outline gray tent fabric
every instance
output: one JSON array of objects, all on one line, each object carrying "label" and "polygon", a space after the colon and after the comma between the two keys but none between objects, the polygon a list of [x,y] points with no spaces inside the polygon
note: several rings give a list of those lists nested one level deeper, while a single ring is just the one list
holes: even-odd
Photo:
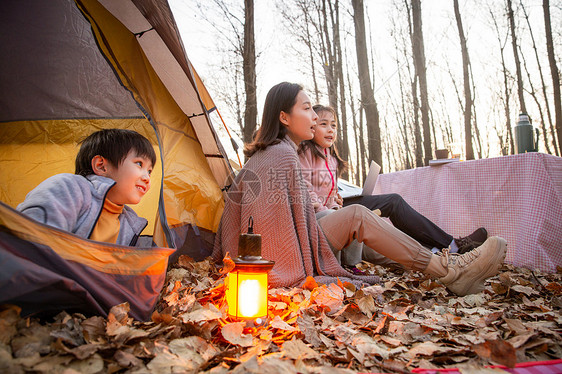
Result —
[{"label": "gray tent fabric", "polygon": [[169,256],[174,250],[166,248],[149,248],[127,247],[89,241],[63,231],[38,223],[0,202],[0,304],[14,304],[21,307],[23,316],[48,316],[64,310],[71,312],[78,312],[88,315],[99,315],[106,316],[111,307],[125,302],[129,303],[131,316],[138,320],[146,321],[150,319],[166,277],[167,261]]},{"label": "gray tent fabric", "polygon": [[[25,0],[26,5],[22,8],[20,0],[1,0],[0,5],[0,34],[12,36],[8,38],[2,38],[2,51],[3,55],[0,59],[0,112],[2,112],[2,121],[41,120],[67,118],[134,117],[142,119],[143,115],[129,92],[125,91],[101,53],[92,34],[90,25],[73,2],[66,0]],[[29,22],[31,13],[34,22]],[[80,38],[68,36],[78,34]]]}]

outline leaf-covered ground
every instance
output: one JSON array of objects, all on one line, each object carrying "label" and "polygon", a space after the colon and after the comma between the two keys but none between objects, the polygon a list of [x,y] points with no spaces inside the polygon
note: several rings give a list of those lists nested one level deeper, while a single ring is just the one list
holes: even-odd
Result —
[{"label": "leaf-covered ground", "polygon": [[54,320],[46,321],[20,317],[17,307],[4,307],[0,312],[0,372],[11,373],[41,372],[46,373],[185,373],[197,372],[218,373],[319,373],[370,372],[404,373],[416,368],[437,368],[456,367],[468,370],[492,364],[511,366],[520,362],[562,358],[562,289],[561,274],[542,274],[506,265],[500,274],[489,281],[483,293],[456,298],[442,286],[419,273],[395,272],[376,266],[362,264],[362,270],[381,276],[381,284],[357,290],[350,284],[317,285],[311,278],[300,288],[270,290],[269,320],[263,327],[249,327],[243,322],[226,319],[222,276],[215,266],[206,261],[194,263],[183,256],[176,267],[168,272],[168,278],[152,322],[144,323],[132,320],[128,315],[128,304],[116,305],[107,318],[61,313]]}]

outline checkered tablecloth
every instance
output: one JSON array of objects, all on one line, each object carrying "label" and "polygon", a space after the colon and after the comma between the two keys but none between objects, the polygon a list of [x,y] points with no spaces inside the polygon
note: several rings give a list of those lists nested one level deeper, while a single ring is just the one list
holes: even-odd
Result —
[{"label": "checkered tablecloth", "polygon": [[431,166],[380,175],[373,193],[398,193],[413,207],[454,237],[465,236],[478,227],[485,227],[491,235],[497,235],[506,239],[508,243],[506,262],[519,266],[551,272],[556,272],[556,266],[562,266],[562,158],[540,153],[528,153],[516,155]]},{"label": "checkered tablecloth", "polygon": [[[493,368],[502,369],[497,372],[503,372],[515,374],[558,374],[562,373],[562,359],[556,359],[558,360],[527,362],[517,363],[513,369],[502,365],[494,365],[486,366],[486,368]],[[455,368],[441,369],[428,369],[416,368],[411,371],[417,374],[462,374],[461,370]],[[474,371],[468,370],[472,372]]]}]

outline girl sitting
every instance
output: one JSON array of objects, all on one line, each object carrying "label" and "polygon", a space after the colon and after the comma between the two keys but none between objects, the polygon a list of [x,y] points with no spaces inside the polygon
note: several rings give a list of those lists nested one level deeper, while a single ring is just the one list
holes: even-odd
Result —
[{"label": "girl sitting", "polygon": [[314,208],[304,180],[297,152],[297,144],[313,138],[318,117],[312,107],[311,101],[300,85],[284,82],[273,87],[268,93],[265,101],[262,122],[254,141],[246,146],[245,153],[249,158],[229,189],[224,212],[217,232],[213,256],[218,261],[228,252],[232,257],[237,256],[239,234],[246,231],[246,224],[252,215],[254,223],[254,231],[262,235],[262,254],[265,259],[276,261],[270,275],[270,284],[274,287],[293,287],[302,285],[307,276],[314,276],[319,283],[335,282],[337,277],[356,283],[375,282],[373,278],[355,276],[345,271],[338,263],[332,250],[340,250],[356,239],[383,255],[403,265],[406,269],[417,270],[438,279],[451,291],[458,295],[480,292],[486,279],[498,273],[506,253],[506,241],[498,237],[490,238],[481,246],[463,255],[450,255],[446,248],[441,256],[434,254],[412,238],[384,221],[370,210],[357,204],[341,208],[317,221]]},{"label": "girl sitting", "polygon": [[483,228],[479,228],[466,237],[454,238],[413,208],[399,194],[384,194],[353,197],[342,199],[337,192],[337,176],[346,168],[346,164],[339,156],[334,145],[337,132],[337,121],[335,111],[332,107],[319,105],[313,107],[319,118],[313,139],[302,142],[299,148],[299,156],[303,170],[303,176],[307,184],[316,211],[322,217],[330,209],[338,209],[353,204],[360,204],[371,210],[379,209],[382,217],[388,217],[394,226],[419,242],[426,247],[431,248],[436,252],[442,248],[450,247],[450,252],[462,254],[469,251],[482,244],[487,239],[487,231]]}]

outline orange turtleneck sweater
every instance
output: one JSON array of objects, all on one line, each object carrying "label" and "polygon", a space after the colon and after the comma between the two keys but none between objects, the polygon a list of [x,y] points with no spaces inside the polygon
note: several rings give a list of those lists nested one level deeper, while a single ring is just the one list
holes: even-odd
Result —
[{"label": "orange turtleneck sweater", "polygon": [[106,199],[101,213],[97,223],[90,237],[90,239],[101,242],[116,243],[120,230],[120,224],[119,217],[123,210],[124,205],[118,205]]}]

